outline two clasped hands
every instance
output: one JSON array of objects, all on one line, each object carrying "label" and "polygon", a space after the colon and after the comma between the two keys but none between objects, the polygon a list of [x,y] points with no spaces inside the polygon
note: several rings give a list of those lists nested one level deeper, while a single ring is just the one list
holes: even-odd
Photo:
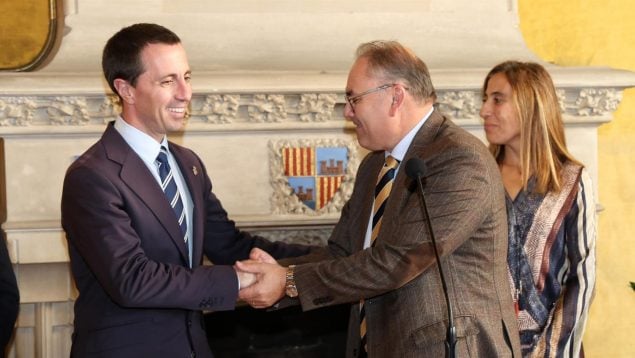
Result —
[{"label": "two clasped hands", "polygon": [[237,261],[234,267],[237,273],[240,283],[239,298],[255,308],[266,308],[271,306],[285,296],[286,268],[279,265],[275,259],[266,252],[258,248],[252,249],[248,260],[241,261]]}]

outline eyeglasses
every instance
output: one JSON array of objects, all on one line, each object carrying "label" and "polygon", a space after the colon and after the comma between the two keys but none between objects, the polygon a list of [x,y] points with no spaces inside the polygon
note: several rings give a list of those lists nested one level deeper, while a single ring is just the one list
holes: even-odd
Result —
[{"label": "eyeglasses", "polygon": [[354,112],[355,106],[363,96],[389,88],[397,84],[392,83],[394,84],[385,84],[375,88],[370,89],[359,94],[352,96],[345,95],[345,99],[346,101]]}]

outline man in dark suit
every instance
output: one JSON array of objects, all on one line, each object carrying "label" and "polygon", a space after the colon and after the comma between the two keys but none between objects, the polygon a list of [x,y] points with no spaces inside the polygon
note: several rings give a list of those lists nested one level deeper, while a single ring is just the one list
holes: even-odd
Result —
[{"label": "man in dark suit", "polygon": [[[104,48],[102,64],[107,82],[121,100],[122,114],[113,122],[109,123],[101,139],[77,159],[66,172],[62,198],[62,223],[68,242],[72,271],[79,293],[75,306],[74,330],[71,355],[77,357],[211,357],[202,318],[202,310],[232,310],[236,304],[239,289],[253,282],[253,275],[236,272],[231,265],[237,260],[247,258],[252,248],[259,247],[279,258],[307,253],[307,248],[273,243],[237,230],[212,191],[212,185],[202,161],[193,151],[168,141],[166,134],[183,128],[192,94],[190,83],[191,74],[185,51],[177,35],[165,28],[155,24],[136,24],[121,30],[110,39]],[[213,262],[214,266],[201,266],[204,254]]]},{"label": "man in dark suit", "polygon": [[360,164],[352,196],[345,206],[326,248],[301,258],[288,260],[298,266],[281,267],[261,251],[253,250],[252,259],[266,262],[248,262],[236,264],[239,269],[259,274],[258,283],[241,291],[239,296],[257,308],[273,304],[284,296],[297,296],[304,310],[344,303],[352,303],[347,350],[347,357],[443,357],[446,351],[444,344],[448,323],[447,310],[430,234],[427,229],[415,182],[406,175],[405,164],[410,158],[420,158],[426,163],[425,195],[446,279],[458,339],[456,357],[520,357],[517,329],[506,272],[507,228],[503,188],[497,166],[483,144],[436,110],[433,106],[436,96],[426,65],[410,51],[398,43],[377,41],[361,45],[348,77],[344,115],[354,123],[360,145],[372,151]]},{"label": "man in dark suit", "polygon": [[4,357],[6,347],[12,336],[19,309],[19,292],[16,280],[4,238],[0,236],[0,357]]}]

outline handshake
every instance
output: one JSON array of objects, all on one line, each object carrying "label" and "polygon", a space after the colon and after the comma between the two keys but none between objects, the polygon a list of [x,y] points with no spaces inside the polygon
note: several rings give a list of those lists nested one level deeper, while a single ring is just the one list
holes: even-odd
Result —
[{"label": "handshake", "polygon": [[285,296],[286,274],[287,268],[279,265],[275,259],[266,252],[258,248],[253,248],[250,253],[249,260],[237,261],[234,266],[240,285],[239,298],[255,308],[266,308],[271,306],[277,302]]}]

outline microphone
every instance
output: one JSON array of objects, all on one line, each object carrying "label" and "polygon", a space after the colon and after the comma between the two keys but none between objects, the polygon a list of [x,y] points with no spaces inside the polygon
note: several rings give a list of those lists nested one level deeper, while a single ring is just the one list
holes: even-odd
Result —
[{"label": "microphone", "polygon": [[446,302],[448,314],[448,328],[446,334],[446,358],[456,358],[456,346],[457,340],[452,307],[450,301],[444,273],[440,260],[433,230],[424,195],[423,186],[425,181],[424,174],[426,170],[425,162],[419,158],[411,158],[406,163],[405,169],[407,176],[417,182],[420,201],[422,209],[425,214],[425,219],[428,231],[430,235],[443,290],[444,296]]}]

